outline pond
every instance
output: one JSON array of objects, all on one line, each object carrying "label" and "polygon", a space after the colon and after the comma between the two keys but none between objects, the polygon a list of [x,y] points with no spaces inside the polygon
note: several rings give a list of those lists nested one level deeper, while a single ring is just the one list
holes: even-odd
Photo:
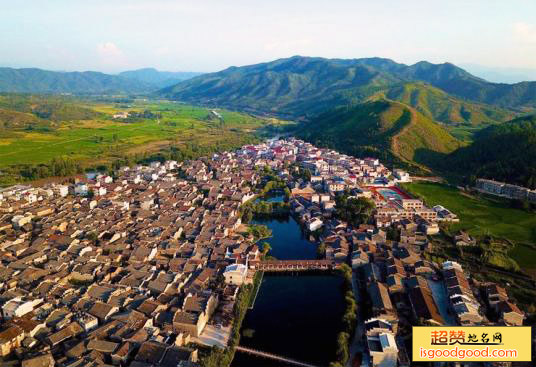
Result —
[{"label": "pond", "polygon": [[[335,359],[336,343],[337,335],[341,328],[341,320],[344,309],[344,302],[341,291],[342,283],[342,278],[333,275],[311,274],[295,276],[291,275],[277,275],[265,274],[260,290],[253,309],[249,310],[242,325],[242,335],[240,343],[243,346],[322,366],[326,366]],[[232,367],[282,367],[284,363],[263,358],[253,356],[240,352],[236,352]],[[252,337],[244,337],[244,329],[248,335],[252,332]]]},{"label": "pond", "polygon": [[316,259],[316,252],[317,244],[306,239],[302,231],[300,226],[292,216],[288,216],[280,218],[260,219],[251,221],[254,224],[260,224],[265,225],[272,230],[272,237],[267,239],[260,240],[259,245],[264,242],[268,242],[272,248],[269,255],[281,260],[312,259]]},{"label": "pond", "polygon": [[[325,367],[335,358],[337,334],[341,329],[341,320],[345,306],[342,291],[343,278],[329,273],[271,274],[265,273],[253,309],[249,310],[242,325],[240,345]],[[316,259],[316,244],[307,240],[303,234],[300,225],[291,215],[285,218],[258,220],[253,221],[254,224],[263,224],[272,230],[272,237],[258,242],[269,242],[272,248],[269,254],[281,260]],[[282,367],[285,363],[249,355],[242,352],[236,352],[232,367]]]},{"label": "pond", "polygon": [[270,191],[265,195],[261,197],[259,197],[254,201],[257,203],[261,201],[272,202],[284,202],[285,200],[285,194],[281,191]]}]

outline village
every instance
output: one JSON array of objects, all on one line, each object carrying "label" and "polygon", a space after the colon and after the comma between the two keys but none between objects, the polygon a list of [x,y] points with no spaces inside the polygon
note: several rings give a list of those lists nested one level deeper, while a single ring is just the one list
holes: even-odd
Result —
[{"label": "village", "polygon": [[[41,367],[132,366],[192,367],[201,365],[200,349],[209,346],[228,347],[236,317],[234,311],[242,285],[252,285],[262,271],[331,271],[346,264],[352,269],[352,284],[358,306],[355,336],[350,347],[352,361],[359,353],[362,366],[411,366],[408,341],[413,325],[523,325],[524,313],[510,300],[506,289],[495,283],[475,281],[454,259],[438,264],[425,259],[433,236],[439,233],[441,222],[458,222],[457,214],[442,206],[427,207],[420,199],[412,198],[397,184],[411,181],[410,175],[402,169],[389,169],[376,158],[355,158],[293,138],[272,140],[186,162],[166,161],[123,168],[111,175],[97,173],[69,182],[38,187],[18,185],[0,191],[0,305],[3,319],[0,330],[0,354],[3,366]],[[242,211],[246,205],[261,196],[269,175],[285,185],[289,214],[299,222],[305,232],[320,248],[318,261],[268,260]],[[337,202],[366,199],[374,209],[366,222],[348,223],[337,214]],[[470,243],[475,239],[461,231],[455,241]]]}]

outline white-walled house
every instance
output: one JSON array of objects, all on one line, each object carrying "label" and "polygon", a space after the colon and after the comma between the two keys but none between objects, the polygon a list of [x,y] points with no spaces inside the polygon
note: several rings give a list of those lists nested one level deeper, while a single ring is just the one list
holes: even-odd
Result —
[{"label": "white-walled house", "polygon": [[230,284],[237,285],[239,286],[243,284],[246,279],[247,273],[247,266],[243,264],[233,264],[226,267],[223,274],[225,279],[225,283]]}]

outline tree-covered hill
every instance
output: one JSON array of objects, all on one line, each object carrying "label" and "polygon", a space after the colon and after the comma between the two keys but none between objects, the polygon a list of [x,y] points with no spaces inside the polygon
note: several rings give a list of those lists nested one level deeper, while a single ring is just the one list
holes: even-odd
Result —
[{"label": "tree-covered hill", "polygon": [[216,73],[205,74],[164,89],[160,93],[166,97],[207,104],[228,106],[232,108],[285,115],[296,117],[303,116],[310,117],[338,105],[344,105],[353,101],[358,101],[399,80],[385,73],[379,72],[365,65],[360,65],[352,60],[329,60],[321,58],[293,57],[271,62],[241,67],[232,67]]},{"label": "tree-covered hill", "polygon": [[141,82],[149,84],[159,89],[167,87],[202,74],[198,72],[174,72],[160,71],[153,68],[144,68],[142,69],[132,70],[119,73],[120,76],[131,79],[137,80]]},{"label": "tree-covered hill", "polygon": [[93,119],[99,115],[95,110],[85,107],[78,101],[72,100],[72,98],[65,96],[42,96],[19,94],[8,94],[2,93],[0,96],[0,108],[4,109],[6,117],[8,109],[12,118],[8,120],[1,119],[6,122],[24,121],[25,115],[28,123],[32,115],[36,118],[32,123],[41,123],[45,120],[56,122],[63,121],[73,121]]},{"label": "tree-covered hill", "polygon": [[389,99],[399,101],[413,107],[424,115],[432,119],[448,124],[470,123],[474,125],[496,123],[503,122],[512,119],[515,115],[512,111],[493,106],[475,102],[471,102],[454,97],[439,89],[427,84],[417,82],[413,83],[405,83],[391,88],[384,92],[380,93]]},{"label": "tree-covered hill", "polygon": [[35,68],[14,69],[12,68],[0,68],[0,92],[23,93],[50,94],[60,94],[64,93],[89,95],[87,94],[148,93],[159,88],[141,81],[120,76],[89,71],[85,72],[59,72],[43,70]]},{"label": "tree-covered hill", "polygon": [[309,123],[303,124],[298,135],[305,139],[321,146],[333,148],[355,156],[375,156],[387,161],[423,166],[434,164],[437,156],[454,151],[460,146],[460,142],[450,135],[442,126],[423,115],[414,109],[401,103],[388,100],[376,100],[357,105],[352,107],[340,108],[324,113]]},{"label": "tree-covered hill", "polygon": [[[276,114],[297,118],[309,119],[320,113],[332,108],[360,103],[380,92],[396,88],[404,88],[405,83],[411,83],[412,90],[420,83],[419,89],[424,88],[423,82],[440,89],[426,89],[428,104],[433,104],[430,99],[442,101],[443,106],[430,108],[430,116],[446,121],[451,119],[474,120],[478,123],[491,121],[496,122],[510,114],[498,108],[508,108],[515,111],[525,108],[536,108],[536,82],[520,83],[511,85],[491,83],[479,78],[452,64],[434,64],[423,62],[408,66],[388,59],[374,58],[342,60],[295,56],[264,63],[240,67],[231,67],[220,72],[204,74],[159,91],[160,95],[168,98],[210,105],[219,105],[237,109]],[[403,90],[398,92],[401,99],[404,94]],[[485,106],[481,103],[496,105],[494,107]],[[397,94],[396,89],[390,93]],[[446,106],[453,103],[452,107]]]},{"label": "tree-covered hill", "polygon": [[475,140],[471,145],[461,148],[447,156],[440,168],[446,171],[452,171],[466,176],[490,178],[511,183],[515,183],[532,188],[536,188],[536,115],[531,115],[515,119],[509,122],[483,129],[475,135]]}]

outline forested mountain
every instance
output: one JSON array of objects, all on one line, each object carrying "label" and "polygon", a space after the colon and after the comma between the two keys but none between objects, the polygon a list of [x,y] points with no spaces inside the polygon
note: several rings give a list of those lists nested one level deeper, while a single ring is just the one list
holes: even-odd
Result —
[{"label": "forested mountain", "polygon": [[383,95],[389,99],[399,101],[413,107],[424,115],[437,121],[449,124],[467,123],[475,125],[503,122],[512,119],[515,113],[510,110],[504,109],[494,106],[460,99],[448,94],[440,89],[421,82],[415,82],[413,83],[405,83],[391,88],[378,94]]},{"label": "forested mountain", "polygon": [[355,156],[376,156],[386,161],[430,166],[434,164],[437,157],[455,150],[461,143],[448,133],[443,127],[409,106],[397,102],[386,100],[377,100],[346,108],[339,108],[327,112],[319,116],[310,122],[304,124],[297,135],[320,146],[333,148]]},{"label": "forested mountain", "polygon": [[141,82],[149,84],[159,89],[167,87],[178,83],[178,82],[186,80],[202,74],[198,72],[174,72],[160,71],[153,68],[144,68],[142,69],[133,70],[119,73],[120,76],[140,81]]},{"label": "forested mountain", "polygon": [[[497,122],[504,117],[508,117],[510,113],[495,107],[485,106],[480,103],[492,104],[508,109],[536,108],[536,82],[519,83],[511,85],[491,83],[476,77],[452,64],[433,64],[426,62],[420,62],[410,66],[397,63],[388,59],[374,58],[342,60],[295,56],[270,62],[240,67],[231,67],[219,72],[202,75],[161,90],[160,95],[170,98],[211,105],[221,105],[238,109],[286,115],[295,118],[309,118],[330,108],[363,102],[379,92],[387,93],[392,99],[396,93],[393,88],[404,88],[404,84],[411,83],[415,86],[421,81],[419,89],[425,88],[423,82],[459,98],[446,95],[439,95],[438,90],[434,89],[434,99],[441,99],[443,104],[456,103],[453,108],[431,108],[429,116],[436,118],[443,118],[443,122],[461,122],[459,121],[446,121],[452,119],[467,121],[469,114],[475,114],[475,122]],[[403,102],[411,102],[402,97],[403,93],[399,93]],[[479,103],[473,107],[471,101]]]},{"label": "forested mountain", "polygon": [[310,117],[333,107],[359,101],[384,88],[401,80],[386,73],[379,72],[368,66],[358,64],[353,60],[329,60],[321,58],[299,57],[292,57],[271,62],[241,67],[232,67],[216,73],[205,74],[161,90],[162,96],[200,103],[228,106],[233,108],[259,112],[268,112],[281,115]]},{"label": "forested mountain", "polygon": [[440,168],[444,170],[453,171],[467,176],[482,177],[490,178],[511,183],[515,183],[532,188],[536,188],[536,115],[518,118],[506,123],[486,128],[477,133],[473,143],[454,152],[446,157]]},{"label": "forested mountain", "polygon": [[120,76],[89,71],[83,72],[59,72],[43,70],[35,68],[16,69],[10,68],[0,68],[0,92],[23,93],[50,94],[59,94],[63,93],[78,94],[112,94],[123,93],[127,94],[138,93],[145,93],[153,91],[158,87],[141,81]]}]

